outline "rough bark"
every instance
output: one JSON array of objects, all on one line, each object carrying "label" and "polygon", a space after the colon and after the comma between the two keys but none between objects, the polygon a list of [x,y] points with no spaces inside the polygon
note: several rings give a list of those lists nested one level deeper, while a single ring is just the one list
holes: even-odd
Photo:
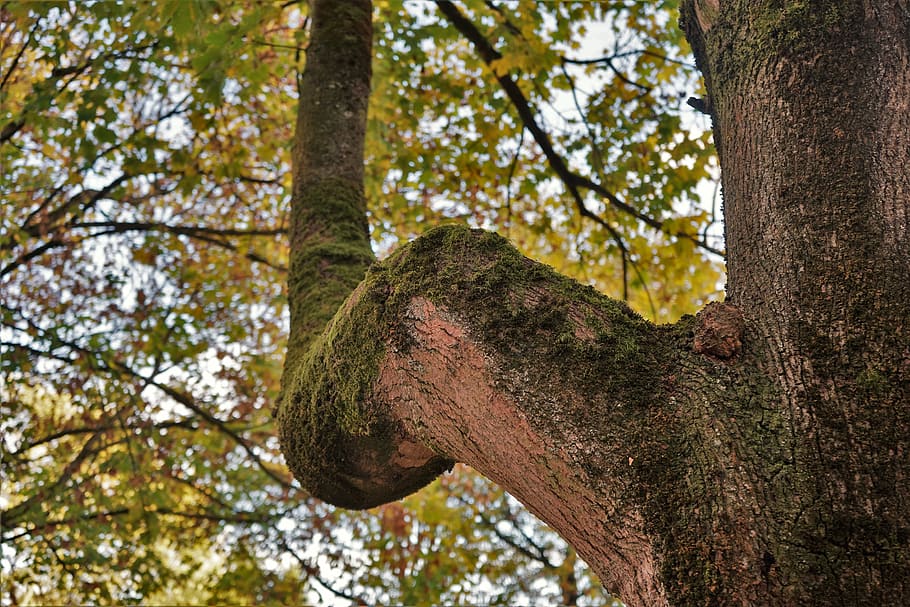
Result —
[{"label": "rough bark", "polygon": [[[361,508],[400,498],[461,460],[501,484],[564,536],[600,575],[605,585],[631,605],[747,605],[910,604],[910,488],[907,480],[910,421],[910,275],[908,221],[910,209],[910,14],[905,2],[721,2],[683,2],[683,22],[706,78],[723,171],[729,264],[728,299],[672,326],[654,327],[623,305],[523,257],[496,235],[457,227],[437,228],[372,268],[317,338],[318,322],[303,311],[305,344],[286,364],[285,394],[277,410],[282,448],[294,473],[315,495],[339,505]],[[320,202],[295,205],[295,221],[308,226]],[[294,255],[308,260],[313,235],[303,230]]]},{"label": "rough bark", "polygon": [[723,176],[728,256],[728,299],[740,308],[749,322],[746,346],[756,370],[775,380],[775,397],[762,399],[782,420],[786,431],[777,438],[786,454],[772,477],[758,466],[754,474],[759,485],[784,499],[760,499],[761,516],[754,529],[769,555],[768,588],[762,592],[766,603],[830,603],[907,604],[908,599],[908,458],[910,347],[908,332],[910,281],[910,18],[907,2],[720,2],[707,0],[685,3],[682,21],[708,85]]}]

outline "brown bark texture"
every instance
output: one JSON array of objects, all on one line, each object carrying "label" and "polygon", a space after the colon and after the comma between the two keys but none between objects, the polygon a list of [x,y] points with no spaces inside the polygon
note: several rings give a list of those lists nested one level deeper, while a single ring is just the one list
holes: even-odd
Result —
[{"label": "brown bark texture", "polygon": [[[313,216],[325,217],[321,233],[297,228],[294,254],[306,271],[291,272],[291,297],[297,299],[300,346],[286,364],[283,397],[276,410],[283,451],[297,478],[317,496],[344,507],[364,508],[400,498],[436,477],[456,461],[465,462],[502,485],[570,542],[612,591],[630,605],[910,605],[910,295],[910,6],[904,0],[824,1],[686,0],[681,5],[682,22],[706,81],[723,175],[729,278],[727,299],[671,326],[654,326],[620,303],[526,258],[495,234],[453,226],[433,230],[362,274],[369,258],[359,241],[353,256],[323,256],[314,266],[306,247],[345,248],[346,232],[332,232],[330,215],[320,215],[328,189],[295,187],[293,213],[298,226],[311,225]],[[310,305],[324,279],[344,275],[329,304]],[[361,239],[356,196],[336,205]],[[370,53],[362,13],[353,28],[361,63]],[[306,70],[318,70],[316,20]],[[308,178],[300,163],[295,171],[295,184]]]}]

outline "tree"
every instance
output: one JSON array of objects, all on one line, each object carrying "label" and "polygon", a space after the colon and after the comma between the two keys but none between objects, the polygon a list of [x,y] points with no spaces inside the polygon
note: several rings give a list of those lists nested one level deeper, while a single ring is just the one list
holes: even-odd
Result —
[{"label": "tree", "polygon": [[[0,3],[0,424],[3,476],[0,492],[0,585],[6,602],[272,602],[284,604],[336,595],[375,603],[602,602],[602,591],[575,553],[495,486],[461,468],[409,499],[364,513],[335,509],[310,497],[289,475],[281,459],[269,409],[277,394],[286,330],[286,214],[293,107],[308,37],[306,3],[264,0]],[[377,2],[373,94],[366,136],[366,181],[373,245],[381,253],[443,219],[496,228],[531,256],[634,305],[654,320],[671,320],[702,305],[716,288],[720,264],[709,228],[713,215],[694,206],[697,185],[711,174],[714,157],[707,132],[685,128],[693,114],[679,98],[696,89],[687,46],[675,27],[674,3],[469,3],[456,27],[435,3]],[[585,29],[597,27],[604,53],[580,45]],[[482,57],[469,42],[481,35],[494,47]]]},{"label": "tree", "polygon": [[[727,299],[671,326],[653,326],[623,305],[525,258],[497,235],[454,226],[434,230],[379,263],[372,263],[364,217],[361,152],[370,66],[370,3],[316,2],[299,112],[291,232],[291,333],[277,418],[284,453],[295,476],[316,495],[341,506],[363,508],[400,498],[461,461],[501,484],[563,535],[621,597],[631,604],[905,604],[910,600],[908,546],[908,431],[910,427],[910,336],[908,330],[910,167],[910,15],[904,2],[727,2],[690,0],[682,4],[682,22],[705,78],[708,94],[701,104],[711,115],[723,171],[728,267]],[[454,22],[463,18],[454,4],[437,3]],[[471,39],[479,53],[489,55],[481,39]]]}]

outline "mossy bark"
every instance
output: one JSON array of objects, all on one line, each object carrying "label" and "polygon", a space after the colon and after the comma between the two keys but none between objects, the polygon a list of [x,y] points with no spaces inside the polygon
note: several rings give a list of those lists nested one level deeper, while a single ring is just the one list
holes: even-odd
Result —
[{"label": "mossy bark", "polygon": [[780,421],[781,457],[765,463],[749,462],[761,491],[761,525],[754,529],[766,554],[767,573],[753,604],[910,604],[910,487],[907,480],[910,427],[910,227],[910,12],[905,1],[795,1],[775,2],[691,0],[682,4],[683,25],[707,84],[722,167],[728,256],[728,299],[742,311],[749,325],[745,347],[756,371],[773,380],[775,397],[761,397],[759,405]]},{"label": "mossy bark", "polygon": [[291,321],[286,368],[293,368],[321,332],[344,300],[360,282],[373,259],[367,222],[363,180],[364,137],[370,86],[372,52],[371,2],[367,0],[337,2],[317,0],[311,3],[311,36],[299,89],[299,100],[293,159],[293,184],[290,219],[291,260],[288,284]]},{"label": "mossy bark", "polygon": [[316,496],[347,507],[364,508],[401,497],[428,482],[456,461],[466,462],[508,489],[567,539],[615,592],[631,605],[753,605],[910,604],[910,337],[906,321],[910,318],[910,171],[910,16],[902,2],[728,2],[689,0],[681,5],[684,24],[706,78],[723,170],[730,271],[727,300],[672,326],[653,326],[623,305],[525,258],[499,236],[456,226],[435,229],[362,274],[369,257],[354,173],[326,164],[312,183],[298,168],[293,246],[291,345],[278,417],[281,444],[294,475]]}]

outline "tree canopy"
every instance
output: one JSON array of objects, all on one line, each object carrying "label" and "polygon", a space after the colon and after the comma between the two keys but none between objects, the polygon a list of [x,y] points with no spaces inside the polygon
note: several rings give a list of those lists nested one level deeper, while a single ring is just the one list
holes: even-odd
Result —
[{"label": "tree canopy", "polygon": [[[10,601],[297,602],[329,597],[412,603],[500,601],[554,597],[563,602],[602,600],[602,591],[572,550],[492,484],[462,467],[413,497],[364,514],[335,509],[307,496],[282,463],[269,410],[277,395],[286,335],[287,211],[293,119],[308,37],[308,8],[303,2],[160,0],[156,2],[6,2],[0,5],[0,355],[3,448],[2,527],[3,591]],[[367,127],[365,174],[372,243],[380,257],[432,225],[452,221],[499,231],[525,253],[628,303],[651,320],[669,322],[716,297],[721,269],[715,202],[708,200],[717,165],[702,116],[685,102],[700,90],[689,49],[677,27],[676,2],[375,2],[372,94]]]}]

